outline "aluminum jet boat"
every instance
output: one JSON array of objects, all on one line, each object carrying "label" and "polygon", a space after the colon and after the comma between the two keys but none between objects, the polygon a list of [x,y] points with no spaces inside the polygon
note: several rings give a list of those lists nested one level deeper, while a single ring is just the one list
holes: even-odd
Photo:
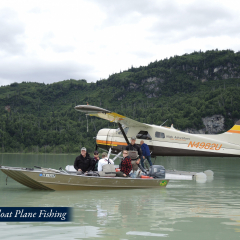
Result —
[{"label": "aluminum jet boat", "polygon": [[112,189],[126,189],[149,188],[163,188],[168,184],[169,180],[165,179],[155,178],[132,178],[110,177],[89,176],[85,175],[78,175],[77,172],[70,172],[63,170],[59,170],[48,168],[26,168],[16,167],[0,166],[0,170],[8,176],[20,183],[24,185],[33,189],[50,190],[89,190]]}]

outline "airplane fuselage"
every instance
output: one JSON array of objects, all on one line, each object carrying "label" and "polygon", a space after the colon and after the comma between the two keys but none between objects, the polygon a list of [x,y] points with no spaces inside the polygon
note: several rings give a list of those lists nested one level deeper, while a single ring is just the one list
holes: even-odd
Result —
[{"label": "airplane fuselage", "polygon": [[[150,150],[154,156],[204,156],[229,157],[240,157],[240,145],[236,143],[238,142],[238,138],[233,133],[229,132],[224,133],[216,135],[202,134],[192,134],[180,131],[173,128],[168,128],[160,126],[152,125],[148,125],[147,129],[136,127],[131,127],[126,131],[126,135],[129,140],[133,136],[137,136],[136,144],[140,144],[141,139],[148,145]],[[98,133],[96,138],[96,142],[99,147],[107,150],[111,147],[113,152],[117,153],[125,148],[127,144],[120,130],[114,129],[101,129]],[[138,134],[142,132],[146,134]]]},{"label": "airplane fuselage", "polygon": [[[81,112],[83,112],[91,116],[98,117],[105,120],[119,124],[119,129],[102,129],[97,133],[96,142],[99,147],[107,150],[112,149],[112,152],[117,153],[125,149],[132,136],[136,137],[136,144],[140,144],[141,139],[149,146],[150,150],[154,156],[201,156],[232,157],[240,157],[240,120],[229,130],[225,133],[213,135],[207,134],[192,134],[180,131],[172,127],[170,128],[161,126],[145,124],[108,110],[94,106],[86,105],[79,105],[74,108]],[[123,130],[123,125],[125,126]]]}]

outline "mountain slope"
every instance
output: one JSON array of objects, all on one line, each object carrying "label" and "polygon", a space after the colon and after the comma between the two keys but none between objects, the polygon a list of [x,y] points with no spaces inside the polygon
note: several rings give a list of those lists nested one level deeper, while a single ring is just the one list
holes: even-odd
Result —
[{"label": "mountain slope", "polygon": [[[205,129],[203,118],[219,115],[223,117],[224,121],[223,127],[218,131],[231,128],[235,121],[240,118],[239,104],[240,100],[239,92],[240,80],[240,54],[229,50],[219,51],[215,50],[204,52],[196,52],[154,62],[145,67],[131,68],[126,71],[114,74],[103,80],[88,84],[85,80],[76,80],[72,79],[50,84],[30,83],[22,82],[0,87],[0,151],[5,152],[79,152],[79,147],[84,145],[92,152],[95,144],[93,137],[96,136],[98,130],[104,127],[115,127],[114,123],[110,123],[94,118],[88,118],[88,123],[85,115],[74,110],[75,105],[88,103],[114,111],[139,121],[147,123],[161,124],[167,119],[166,125],[174,124],[175,128],[182,130],[190,129],[194,130]],[[208,127],[208,133],[213,129]]]}]

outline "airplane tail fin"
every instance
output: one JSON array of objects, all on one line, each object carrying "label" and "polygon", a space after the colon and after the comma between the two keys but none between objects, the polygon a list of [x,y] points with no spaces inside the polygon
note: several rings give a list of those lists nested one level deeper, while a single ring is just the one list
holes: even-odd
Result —
[{"label": "airplane tail fin", "polygon": [[240,134],[240,120],[238,120],[232,128],[228,131],[226,132],[233,133]]},{"label": "airplane tail fin", "polygon": [[240,145],[240,120],[238,120],[232,128],[226,132],[222,134],[219,135],[223,137],[223,139],[221,140],[227,141],[227,142],[235,144]]}]

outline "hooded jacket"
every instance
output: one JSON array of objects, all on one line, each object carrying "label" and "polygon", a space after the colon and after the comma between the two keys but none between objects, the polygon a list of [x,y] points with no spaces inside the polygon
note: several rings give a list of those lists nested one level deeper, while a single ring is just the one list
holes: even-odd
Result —
[{"label": "hooded jacket", "polygon": [[80,155],[76,157],[74,164],[74,168],[78,171],[78,169],[81,169],[83,172],[90,171],[92,167],[92,159],[88,153],[86,153],[86,157],[83,157],[80,153]]}]

